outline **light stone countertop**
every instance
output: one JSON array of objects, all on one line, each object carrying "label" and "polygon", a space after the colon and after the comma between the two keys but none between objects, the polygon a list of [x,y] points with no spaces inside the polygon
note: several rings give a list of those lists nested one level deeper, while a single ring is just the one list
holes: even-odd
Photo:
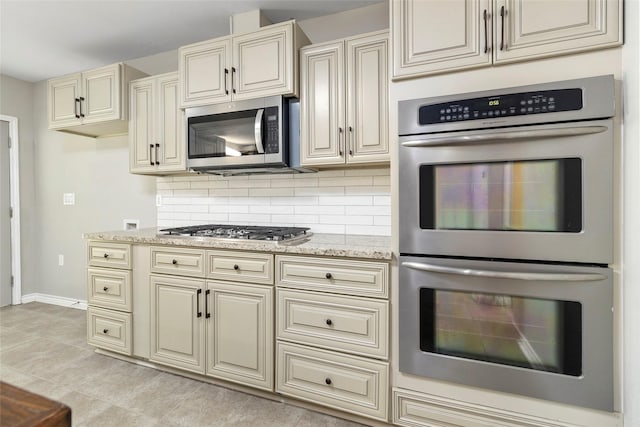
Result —
[{"label": "light stone countertop", "polygon": [[287,243],[264,241],[213,238],[209,237],[171,236],[159,232],[159,228],[146,228],[141,230],[124,231],[124,230],[86,233],[82,236],[88,240],[98,240],[139,244],[160,245],[219,249],[245,250],[267,252],[282,254],[295,254],[346,257],[382,260],[391,260],[393,254],[391,248],[391,237],[385,236],[350,235],[338,234],[313,234],[308,238]]}]

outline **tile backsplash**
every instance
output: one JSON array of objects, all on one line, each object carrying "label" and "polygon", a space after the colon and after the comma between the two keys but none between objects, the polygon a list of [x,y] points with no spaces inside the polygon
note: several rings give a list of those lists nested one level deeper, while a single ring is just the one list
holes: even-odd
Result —
[{"label": "tile backsplash", "polygon": [[332,170],[301,174],[256,175],[232,177],[222,177],[211,175],[168,177],[157,177],[157,193],[162,201],[157,209],[158,226],[167,227],[213,223],[232,224],[302,226],[310,227],[312,232],[321,233],[384,235],[391,235],[390,179],[388,166],[376,168]]}]

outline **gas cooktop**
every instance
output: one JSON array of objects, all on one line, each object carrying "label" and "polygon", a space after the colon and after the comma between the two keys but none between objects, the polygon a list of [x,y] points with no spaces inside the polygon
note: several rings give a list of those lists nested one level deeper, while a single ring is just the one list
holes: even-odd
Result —
[{"label": "gas cooktop", "polygon": [[286,241],[295,240],[312,235],[306,231],[310,229],[306,227],[287,227],[265,226],[232,225],[210,224],[205,225],[189,226],[163,229],[159,230],[167,235],[220,238],[229,239],[239,239],[269,241]]}]

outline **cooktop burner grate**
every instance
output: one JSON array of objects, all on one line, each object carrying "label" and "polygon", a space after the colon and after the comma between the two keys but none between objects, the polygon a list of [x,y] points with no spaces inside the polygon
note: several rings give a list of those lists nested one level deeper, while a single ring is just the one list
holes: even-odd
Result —
[{"label": "cooktop burner grate", "polygon": [[216,224],[208,224],[204,225],[190,226],[161,229],[160,231],[170,235],[175,235],[201,237],[256,240],[280,241],[289,240],[305,236],[310,228],[304,227],[285,227],[263,226],[230,225]]}]

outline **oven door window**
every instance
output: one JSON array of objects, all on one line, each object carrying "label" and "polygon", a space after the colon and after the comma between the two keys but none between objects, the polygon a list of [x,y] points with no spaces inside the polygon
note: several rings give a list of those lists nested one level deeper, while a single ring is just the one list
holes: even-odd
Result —
[{"label": "oven door window", "polygon": [[420,347],[422,351],[525,368],[574,376],[582,376],[582,308],[579,302],[548,300],[496,294],[447,291],[428,288],[420,288]]},{"label": "oven door window", "polygon": [[477,163],[420,165],[420,228],[425,229],[525,231],[565,232],[582,232],[582,167],[580,158],[552,159]]}]

